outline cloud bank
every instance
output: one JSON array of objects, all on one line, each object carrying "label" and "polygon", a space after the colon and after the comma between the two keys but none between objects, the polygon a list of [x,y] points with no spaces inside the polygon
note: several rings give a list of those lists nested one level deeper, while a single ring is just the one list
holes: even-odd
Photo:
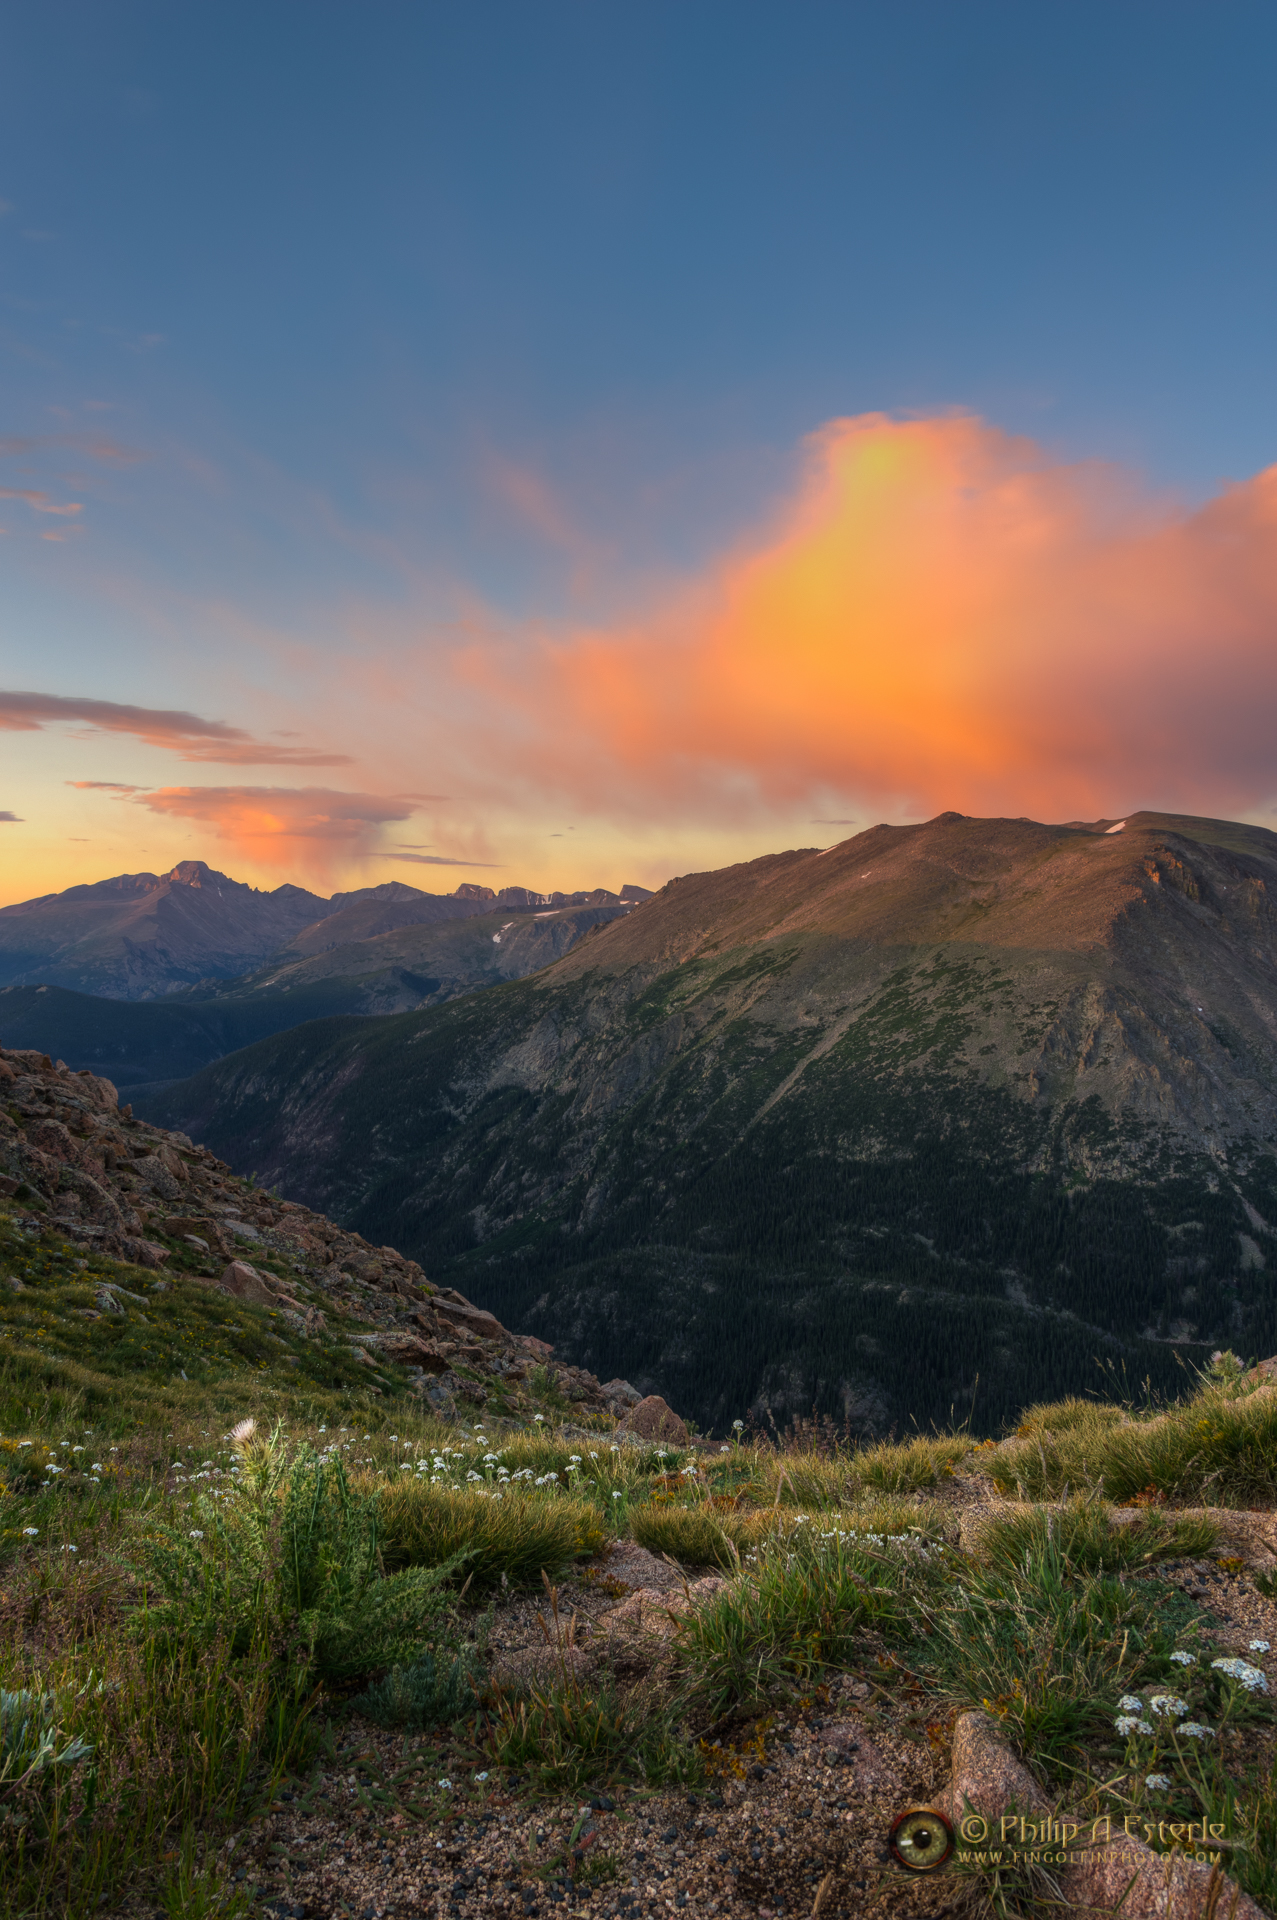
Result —
[{"label": "cloud bank", "polygon": [[619,818],[696,817],[721,823],[799,807],[832,820],[859,804],[881,813],[963,812],[1095,817],[1142,803],[1218,813],[1254,810],[1277,797],[1272,716],[1277,695],[1277,467],[1228,488],[1200,509],[1152,495],[1129,476],[1099,463],[1067,464],[970,416],[905,421],[871,416],[833,421],[809,441],[796,493],[764,528],[634,617],[603,628],[538,635],[530,647],[472,645],[455,662],[463,684],[489,701],[506,763],[531,786]]}]

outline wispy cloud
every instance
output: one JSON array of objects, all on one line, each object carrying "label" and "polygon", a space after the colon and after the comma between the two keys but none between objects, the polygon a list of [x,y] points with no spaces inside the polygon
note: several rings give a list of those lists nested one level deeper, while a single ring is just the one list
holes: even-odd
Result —
[{"label": "wispy cloud", "polygon": [[460,859],[448,856],[410,852],[394,852],[382,856],[389,859],[405,863],[432,865],[448,867],[469,867],[494,869],[502,866],[506,863]]},{"label": "wispy cloud", "polygon": [[0,498],[21,500],[37,512],[62,516],[75,516],[83,512],[83,503],[60,503],[53,501],[45,491],[37,489],[19,489],[0,487]]},{"label": "wispy cloud", "polygon": [[5,810],[0,810],[0,823],[9,824],[18,824],[23,823],[22,817],[18,816],[11,811]]},{"label": "wispy cloud", "polygon": [[164,710],[94,699],[0,690],[0,730],[33,731],[55,724],[81,723],[100,731],[133,736],[146,744],[175,752],[184,761],[244,765],[338,766],[350,764],[350,755],[277,745],[254,739],[247,731],[182,710]]},{"label": "wispy cloud", "polygon": [[96,780],[72,780],[64,783],[68,786],[78,790],[86,791],[90,790],[114,792],[129,795],[146,790],[134,784]]}]

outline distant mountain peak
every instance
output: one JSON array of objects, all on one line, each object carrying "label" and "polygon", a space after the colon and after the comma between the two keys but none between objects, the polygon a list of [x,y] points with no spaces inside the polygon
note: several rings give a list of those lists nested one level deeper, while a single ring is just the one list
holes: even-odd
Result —
[{"label": "distant mountain peak", "polygon": [[189,860],[178,863],[168,874],[162,876],[163,881],[199,888],[212,887],[217,889],[232,888],[253,891],[246,883],[239,882],[210,867],[203,860]]}]

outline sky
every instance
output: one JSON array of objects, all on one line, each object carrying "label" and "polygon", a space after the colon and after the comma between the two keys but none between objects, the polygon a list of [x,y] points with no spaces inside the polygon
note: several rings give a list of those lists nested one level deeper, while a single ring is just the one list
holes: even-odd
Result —
[{"label": "sky", "polygon": [[1265,4],[1121,0],[1014,3],[515,0],[43,4],[0,14],[0,904],[196,857],[257,885],[620,887],[946,811],[1087,820],[1152,807],[1277,822],[1277,11]]}]

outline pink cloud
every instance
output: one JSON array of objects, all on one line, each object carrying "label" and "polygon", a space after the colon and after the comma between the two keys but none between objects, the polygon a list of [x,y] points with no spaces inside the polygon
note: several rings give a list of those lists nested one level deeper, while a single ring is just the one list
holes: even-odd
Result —
[{"label": "pink cloud", "polygon": [[198,787],[164,787],[139,793],[133,802],[157,815],[198,821],[249,858],[276,868],[302,864],[313,871],[326,868],[335,854],[344,857],[367,855],[377,850],[380,828],[389,823],[409,819],[416,804],[406,797],[312,788],[202,786]]}]

